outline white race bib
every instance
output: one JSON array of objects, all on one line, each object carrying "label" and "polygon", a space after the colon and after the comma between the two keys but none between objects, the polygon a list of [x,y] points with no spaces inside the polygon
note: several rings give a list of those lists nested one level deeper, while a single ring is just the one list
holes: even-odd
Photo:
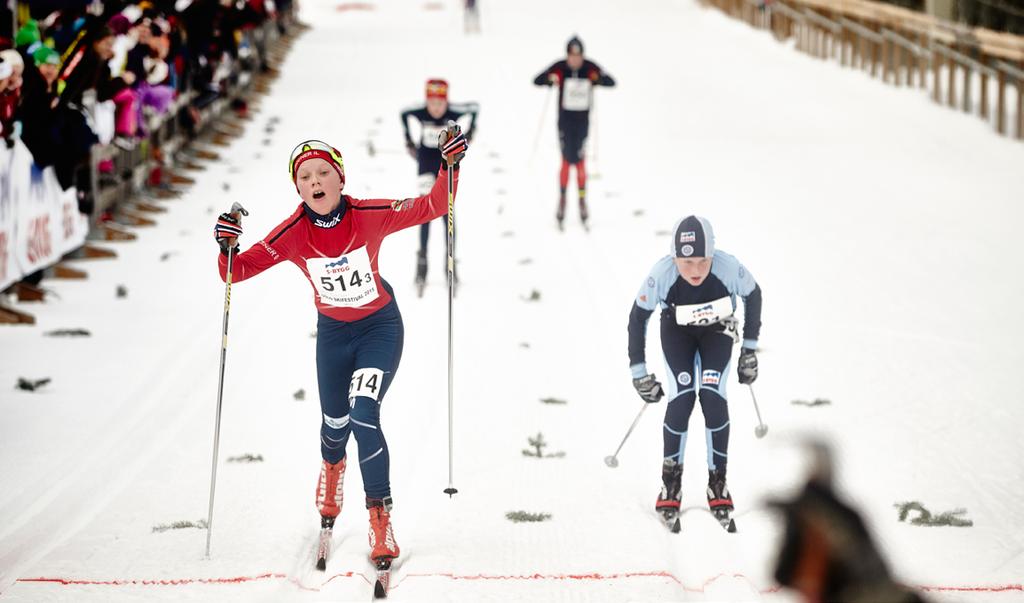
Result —
[{"label": "white race bib", "polygon": [[677,325],[707,325],[717,323],[733,314],[733,308],[731,298],[727,296],[707,303],[675,306]]},{"label": "white race bib", "polygon": [[439,125],[426,123],[422,125],[421,146],[428,148],[438,148],[438,141],[440,133],[447,127],[444,125]]},{"label": "white race bib", "polygon": [[350,406],[354,407],[356,397],[367,397],[379,402],[380,391],[383,384],[384,374],[382,370],[375,368],[365,368],[354,371],[350,384],[349,389]]},{"label": "white race bib", "polygon": [[378,288],[372,273],[369,257],[365,246],[336,258],[306,258],[307,270],[322,303],[337,307],[361,307],[379,298]]},{"label": "white race bib", "polygon": [[592,84],[589,79],[581,78],[567,78],[563,84],[562,105],[563,110],[580,111],[586,111],[590,109]]}]

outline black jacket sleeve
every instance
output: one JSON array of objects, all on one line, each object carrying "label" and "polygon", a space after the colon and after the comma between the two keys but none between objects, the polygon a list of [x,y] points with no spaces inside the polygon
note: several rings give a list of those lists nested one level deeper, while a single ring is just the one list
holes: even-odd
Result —
[{"label": "black jacket sleeve", "polygon": [[412,140],[409,128],[409,118],[413,116],[417,109],[413,108],[405,110],[401,114],[401,120],[405,139],[407,147],[419,147]]},{"label": "black jacket sleeve", "polygon": [[645,354],[646,332],[647,324],[653,311],[641,308],[634,302],[629,316],[628,335],[628,351],[630,366],[638,364],[645,363]]},{"label": "black jacket sleeve", "polygon": [[467,128],[464,134],[467,140],[471,142],[475,132],[479,111],[479,107],[477,103],[469,103],[459,106],[464,108],[464,111],[459,114],[459,118],[463,115],[469,115],[469,120]]},{"label": "black jacket sleeve", "polygon": [[555,73],[559,63],[554,63],[535,77],[534,84],[540,86],[550,86],[549,76],[553,73]]},{"label": "black jacket sleeve", "polygon": [[587,66],[591,74],[596,74],[596,79],[593,78],[593,75],[590,76],[595,85],[599,86],[614,87],[616,84],[615,80],[603,70],[600,66],[595,63],[588,61]]},{"label": "black jacket sleeve", "polygon": [[754,289],[744,299],[745,312],[744,315],[743,340],[758,340],[761,324],[762,294],[760,286],[756,285]]}]

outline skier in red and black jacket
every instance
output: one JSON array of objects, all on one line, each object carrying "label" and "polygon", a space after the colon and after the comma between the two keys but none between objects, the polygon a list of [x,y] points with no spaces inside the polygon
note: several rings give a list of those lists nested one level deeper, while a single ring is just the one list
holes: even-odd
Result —
[{"label": "skier in red and black jacket", "polygon": [[615,80],[595,63],[583,57],[583,45],[581,40],[575,36],[567,42],[567,58],[555,63],[540,73],[534,80],[534,84],[540,86],[559,86],[559,109],[558,126],[562,158],[560,173],[560,196],[556,217],[561,228],[565,216],[566,196],[570,166],[575,166],[576,170],[581,221],[586,225],[588,217],[586,201],[586,172],[583,149],[589,130],[589,113],[593,103],[593,86],[615,87]]},{"label": "skier in red and black jacket", "polygon": [[[320,435],[322,462],[315,503],[321,516],[322,547],[329,547],[330,531],[342,507],[348,436],[355,435],[370,521],[371,559],[380,564],[400,556],[390,521],[391,497],[388,448],[380,424],[380,407],[398,369],[403,346],[404,326],[391,286],[378,274],[378,254],[383,239],[391,233],[435,219],[448,211],[448,169],[453,170],[453,189],[457,188],[459,163],[469,146],[459,127],[454,125],[441,132],[438,149],[453,165],[450,169],[445,161],[429,194],[404,200],[358,199],[342,193],[346,180],[342,156],[335,148],[316,139],[300,143],[291,154],[289,173],[302,200],[289,217],[251,248],[233,256],[232,280],[241,282],[287,260],[299,268],[311,286],[318,317],[316,362],[322,417]],[[242,232],[239,213],[223,213],[213,230],[220,247],[219,268],[222,279],[226,279],[228,250],[237,250],[237,238]],[[326,548],[317,557],[326,560]]]}]

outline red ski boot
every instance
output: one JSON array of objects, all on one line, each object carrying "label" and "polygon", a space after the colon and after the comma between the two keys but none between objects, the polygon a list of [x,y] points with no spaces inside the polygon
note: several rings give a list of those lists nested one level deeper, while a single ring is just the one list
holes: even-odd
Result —
[{"label": "red ski boot", "polygon": [[345,457],[337,463],[331,464],[326,461],[322,461],[322,466],[316,493],[316,506],[322,518],[336,518],[340,513],[343,502],[343,485],[346,462]]},{"label": "red ski boot", "polygon": [[370,524],[368,537],[371,548],[370,559],[376,563],[388,561],[399,557],[400,550],[395,539],[390,519],[390,511],[392,507],[392,497],[386,497],[382,499],[366,498],[366,505],[369,512],[369,520]]}]

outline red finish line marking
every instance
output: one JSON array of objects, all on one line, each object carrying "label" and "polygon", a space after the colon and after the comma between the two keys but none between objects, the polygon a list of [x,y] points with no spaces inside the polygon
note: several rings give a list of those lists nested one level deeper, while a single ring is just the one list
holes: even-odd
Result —
[{"label": "red finish line marking", "polygon": [[[333,575],[321,583],[320,588],[304,586],[297,578],[281,573],[265,573],[251,576],[163,579],[125,579],[103,580],[51,577],[19,578],[18,583],[46,583],[67,586],[79,585],[88,586],[171,586],[237,584],[269,580],[289,580],[302,590],[318,591],[334,580],[341,578],[360,578],[370,584],[371,580],[363,573],[350,571]],[[708,579],[698,587],[688,586],[672,573],[665,571],[648,571],[607,574],[593,573],[565,574],[523,574],[519,575],[477,574],[460,575],[449,573],[411,573],[402,577],[392,588],[397,588],[409,578],[441,578],[458,581],[603,581],[639,578],[663,578],[673,581],[688,592],[704,593],[711,584],[721,579],[729,577],[750,581],[744,574],[721,574]],[[1024,584],[1007,584],[1003,585],[917,585],[911,587],[923,591],[948,592],[1024,592]],[[779,592],[780,586],[756,590],[763,594]]]}]

